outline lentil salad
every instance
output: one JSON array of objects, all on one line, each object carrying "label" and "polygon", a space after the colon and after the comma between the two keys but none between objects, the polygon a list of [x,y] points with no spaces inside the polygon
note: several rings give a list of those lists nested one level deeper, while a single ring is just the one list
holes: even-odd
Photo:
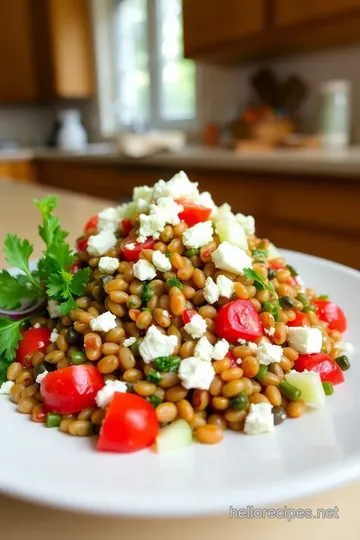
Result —
[{"label": "lentil salad", "polygon": [[[75,436],[99,435],[98,450],[128,452],[155,445],[160,452],[185,447],[194,440],[209,444],[221,442],[225,429],[252,434],[267,433],[286,419],[302,416],[307,408],[321,407],[335,385],[344,382],[343,372],[350,367],[348,353],[350,346],[342,341],[347,321],[340,307],[304,285],[296,270],[287,264],[270,241],[256,237],[254,218],[232,212],[229,205],[216,206],[209,193],[199,193],[197,183],[192,183],[182,171],[168,182],[160,180],[152,187],[135,187],[132,201],[119,207],[106,209],[89,220],[78,242],[75,256],[65,243],[66,236],[53,214],[56,205],[54,198],[37,202],[44,218],[40,230],[46,249],[36,271],[30,271],[24,262],[31,255],[30,244],[9,235],[4,250],[9,263],[19,268],[26,277],[16,278],[4,271],[0,273],[0,308],[4,315],[0,319],[0,393],[9,393],[19,412],[30,415],[33,421]],[[23,296],[29,297],[24,309]]]}]

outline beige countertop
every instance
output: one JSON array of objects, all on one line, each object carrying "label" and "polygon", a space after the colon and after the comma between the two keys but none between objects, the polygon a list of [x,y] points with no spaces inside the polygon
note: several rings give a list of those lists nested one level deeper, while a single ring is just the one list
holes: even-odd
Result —
[{"label": "beige countertop", "polygon": [[[234,520],[225,515],[203,518],[155,520],[146,519],[110,518],[84,515],[47,508],[15,500],[0,492],[0,540],[49,540],[99,540],[105,538],[109,540],[129,539],[136,540],[156,540],[167,538],[174,540],[192,539],[207,540],[220,537],[229,540],[249,539],[258,540],[266,538],[280,540],[301,540],[305,537],[318,540],[337,540],[341,537],[351,540],[358,540],[358,502],[360,498],[360,484],[355,484],[336,489],[297,501],[283,501],[290,508],[333,508],[337,506],[339,510],[339,519],[321,519],[313,520],[295,519],[290,522],[278,519],[244,520]],[[58,192],[61,204],[59,214],[64,228],[70,231],[70,242],[74,241],[87,218],[97,212],[107,203],[101,200],[54,190],[35,187],[20,183],[0,182],[0,245],[9,230],[34,242],[34,256],[39,254],[41,247],[37,234],[38,212],[32,203],[32,198],[38,198],[52,192]],[[4,259],[0,257],[0,268],[4,263]],[[39,461],[41,475],[41,455]],[[1,463],[4,468],[7,463]],[[37,464],[28,464],[32,467]]]},{"label": "beige countertop", "polygon": [[52,160],[63,160],[75,162],[86,162],[121,165],[139,167],[166,167],[180,169],[194,168],[233,171],[241,171],[263,173],[280,173],[353,177],[360,176],[360,147],[354,147],[341,151],[315,150],[297,150],[281,149],[270,151],[255,152],[245,151],[235,151],[217,148],[187,147],[176,152],[160,152],[152,156],[139,159],[134,159],[123,156],[116,148],[114,144],[108,143],[91,144],[83,151],[66,151],[54,149],[37,148],[33,149],[21,149],[14,151],[0,151],[0,161],[18,161],[35,159]]}]

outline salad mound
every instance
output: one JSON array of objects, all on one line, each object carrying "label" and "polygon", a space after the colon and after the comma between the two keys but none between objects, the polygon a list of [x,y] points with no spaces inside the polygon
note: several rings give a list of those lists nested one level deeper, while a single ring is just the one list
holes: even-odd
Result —
[{"label": "salad mound", "polygon": [[43,253],[35,268],[29,262],[33,249],[29,242],[10,234],[6,238],[4,251],[7,261],[17,272],[0,271],[0,393],[9,395],[20,413],[29,414],[33,421],[75,436],[97,435],[99,451],[131,452],[154,445],[159,453],[190,446],[194,440],[208,445],[220,442],[226,429],[251,435],[269,432],[288,418],[300,417],[310,408],[322,407],[336,385],[343,382],[352,347],[342,340],[347,324],[343,311],[325,295],[320,295],[305,286],[296,269],[286,263],[270,240],[256,237],[254,217],[233,212],[227,203],[217,207],[208,192],[200,193],[197,185],[181,171],[167,182],[160,180],[152,187],[144,186],[134,187],[132,202],[103,210],[87,222],[74,252],[66,242],[67,235],[54,213],[58,201],[53,195],[36,202],[42,216],[39,233],[44,243]]}]

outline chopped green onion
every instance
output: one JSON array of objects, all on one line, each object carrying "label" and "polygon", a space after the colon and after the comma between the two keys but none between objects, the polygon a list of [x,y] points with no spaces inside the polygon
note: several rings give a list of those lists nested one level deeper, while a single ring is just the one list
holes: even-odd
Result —
[{"label": "chopped green onion", "polygon": [[130,347],[130,349],[133,355],[135,356],[139,356],[139,345],[140,345],[139,341],[135,341]]},{"label": "chopped green onion", "polygon": [[161,398],[156,395],[157,394],[152,394],[148,399],[149,403],[155,408],[162,402]]},{"label": "chopped green onion", "polygon": [[50,428],[59,427],[61,420],[61,415],[55,413],[49,412],[47,413],[46,426]]},{"label": "chopped green onion", "polygon": [[144,284],[142,289],[141,296],[142,303],[146,304],[152,297],[154,293],[153,294],[153,289],[151,285],[147,284]]},{"label": "chopped green onion", "polygon": [[256,259],[266,260],[268,256],[268,251],[266,250],[259,249],[255,249],[253,250],[252,251],[252,257]]},{"label": "chopped green onion", "polygon": [[163,357],[159,357],[154,360],[154,365],[156,370],[162,372],[174,372],[178,370],[180,363],[181,358],[176,356],[165,356]]},{"label": "chopped green onion", "polygon": [[152,370],[148,373],[147,378],[147,380],[150,382],[158,384],[163,378],[159,371]]},{"label": "chopped green onion", "polygon": [[278,387],[282,395],[291,400],[297,400],[301,397],[302,391],[297,388],[291,384],[285,381],[281,381]]},{"label": "chopped green onion", "polygon": [[151,312],[153,310],[151,308],[145,307],[141,309],[143,310],[141,311],[147,311]]},{"label": "chopped green onion", "polygon": [[230,400],[229,404],[230,408],[238,410],[243,410],[247,408],[249,404],[249,402],[247,394],[243,391],[237,395]]},{"label": "chopped green onion", "polygon": [[74,350],[69,352],[69,358],[72,364],[77,365],[83,364],[86,360],[85,354],[81,351],[78,351]]},{"label": "chopped green onion", "polygon": [[165,253],[165,256],[169,259],[170,259],[172,254],[170,253]]},{"label": "chopped green onion", "polygon": [[183,286],[179,279],[175,278],[171,278],[167,280],[167,284],[169,288],[176,287],[180,289],[181,290],[183,290]]},{"label": "chopped green onion", "polygon": [[348,358],[346,355],[342,355],[336,358],[335,357],[335,362],[338,364],[342,371],[345,371],[349,369],[350,367],[350,363]]},{"label": "chopped green onion", "polygon": [[295,277],[299,275],[295,268],[291,265],[290,264],[286,264],[286,268],[290,271],[291,275],[291,276]]},{"label": "chopped green onion", "polygon": [[306,294],[300,293],[297,296],[297,298],[303,305],[304,306],[308,305],[308,301],[305,295]]},{"label": "chopped green onion", "polygon": [[325,294],[321,295],[320,296],[319,294],[318,299],[323,300],[327,300],[329,299],[329,295]]},{"label": "chopped green onion", "polygon": [[268,367],[265,365],[260,363],[259,368],[257,375],[254,377],[260,381],[264,378],[268,371]]},{"label": "chopped green onion", "polygon": [[324,391],[325,395],[332,395],[334,392],[333,384],[330,382],[323,382],[322,384]]},{"label": "chopped green onion", "polygon": [[263,305],[263,311],[271,313],[274,317],[275,321],[278,322],[279,320],[279,305],[276,303],[268,301],[265,301]]},{"label": "chopped green onion", "polygon": [[185,251],[184,255],[187,257],[192,257],[198,255],[200,253],[200,249],[196,248],[193,248],[186,251]]}]

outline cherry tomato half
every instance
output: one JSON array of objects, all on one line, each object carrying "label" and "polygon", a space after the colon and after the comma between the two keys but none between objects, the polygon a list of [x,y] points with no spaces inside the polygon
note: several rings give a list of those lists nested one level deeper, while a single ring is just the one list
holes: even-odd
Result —
[{"label": "cherry tomato half", "polygon": [[97,368],[91,365],[74,365],[50,373],[41,381],[40,390],[43,400],[44,405],[51,411],[61,414],[72,414],[80,411],[83,409],[95,406],[95,398],[98,391],[105,385],[102,376]]},{"label": "cherry tomato half", "polygon": [[[158,241],[150,237],[145,240],[145,242],[137,242],[136,237],[130,236],[123,240],[120,247],[121,253],[123,257],[126,261],[133,262],[138,262],[141,251],[145,249],[152,249],[155,244]],[[128,246],[134,247],[131,250]]]},{"label": "cherry tomato half", "polygon": [[77,251],[79,252],[83,252],[87,250],[88,242],[88,237],[84,236],[86,237],[81,237],[77,239],[76,243]]},{"label": "cherry tomato half", "polygon": [[187,309],[183,311],[182,316],[183,321],[184,325],[190,322],[191,318],[198,313],[193,309]]},{"label": "cherry tomato half", "polygon": [[121,223],[122,229],[122,233],[124,236],[128,236],[133,227],[133,225],[131,219],[126,218],[124,219],[123,219]]},{"label": "cherry tomato half", "polygon": [[98,216],[96,215],[89,219],[85,225],[84,232],[87,234],[95,230],[96,232],[98,225]]},{"label": "cherry tomato half", "polygon": [[75,274],[80,270],[82,269],[82,263],[80,261],[76,261],[71,265],[70,270],[70,272],[73,274]]},{"label": "cherry tomato half", "polygon": [[305,327],[306,326],[310,326],[310,321],[309,316],[305,313],[298,311],[296,311],[296,317],[294,320],[290,321],[287,322],[287,326],[292,327],[297,327],[301,326]]},{"label": "cherry tomato half", "polygon": [[231,342],[235,342],[239,339],[253,340],[258,337],[262,336],[263,330],[260,319],[251,301],[246,299],[237,299],[226,304],[219,309],[215,319],[215,333],[219,336]]},{"label": "cherry tomato half", "polygon": [[125,393],[115,393],[109,406],[103,423],[97,447],[99,451],[119,452],[124,453],[137,451],[147,447],[154,443],[159,430],[159,424],[154,409],[146,400],[135,394]]},{"label": "cherry tomato half", "polygon": [[44,352],[50,343],[51,330],[44,328],[30,328],[24,332],[21,340],[18,347],[16,355],[16,361],[21,363],[25,367],[33,367],[29,356],[36,351]]},{"label": "cherry tomato half", "polygon": [[198,205],[191,201],[186,199],[181,199],[176,201],[178,204],[183,206],[183,210],[178,214],[180,219],[181,220],[185,221],[188,226],[192,226],[200,222],[208,221],[211,213],[211,209],[203,206]]},{"label": "cherry tomato half", "polygon": [[338,305],[331,301],[319,299],[313,302],[316,307],[316,314],[319,319],[324,322],[328,324],[328,328],[331,330],[335,330],[344,333],[347,328],[347,321],[345,315],[343,311]]},{"label": "cherry tomato half", "polygon": [[330,382],[334,385],[342,383],[344,380],[344,376],[342,371],[338,364],[331,357],[326,354],[321,352],[321,353],[306,355],[302,353],[295,362],[294,369],[297,371],[302,372],[306,370],[319,373],[322,382]]}]

